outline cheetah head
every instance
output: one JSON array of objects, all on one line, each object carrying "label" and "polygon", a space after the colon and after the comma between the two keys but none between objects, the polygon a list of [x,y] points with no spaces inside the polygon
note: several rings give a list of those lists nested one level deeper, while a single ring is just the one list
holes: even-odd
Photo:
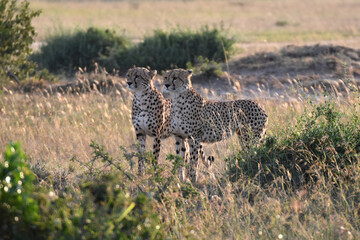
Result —
[{"label": "cheetah head", "polygon": [[136,67],[129,69],[126,75],[127,81],[127,88],[134,92],[140,92],[145,91],[151,87],[153,78],[156,76],[157,72],[156,70],[150,70],[146,68],[140,67]]},{"label": "cheetah head", "polygon": [[170,70],[165,73],[164,78],[164,82],[165,90],[168,91],[173,94],[179,94],[183,92],[192,87],[190,77],[191,77],[193,72],[192,70],[178,69],[173,69],[175,70]]}]

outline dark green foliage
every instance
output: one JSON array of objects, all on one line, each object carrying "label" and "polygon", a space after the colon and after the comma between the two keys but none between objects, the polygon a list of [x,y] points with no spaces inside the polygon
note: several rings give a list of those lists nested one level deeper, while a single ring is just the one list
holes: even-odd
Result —
[{"label": "dark green foliage", "polygon": [[128,48],[129,44],[129,40],[125,37],[116,35],[114,31],[97,29],[95,28],[90,28],[85,32],[80,30],[71,35],[63,34],[55,35],[46,40],[46,44],[42,46],[39,53],[33,55],[32,59],[38,63],[40,67],[46,68],[53,73],[62,73],[60,72],[74,73],[78,67],[85,68],[89,70],[93,70],[95,61],[106,68],[106,69],[111,70],[116,67],[118,67],[113,58],[114,51],[122,51]]},{"label": "dark green foliage", "polygon": [[20,147],[19,143],[8,145],[4,154],[4,160],[0,164],[0,239],[131,239],[164,239],[164,231],[159,219],[153,208],[152,200],[144,194],[140,193],[132,196],[121,187],[122,178],[121,174],[113,174],[109,172],[91,176],[90,179],[85,177],[79,185],[75,184],[71,190],[65,189],[57,194],[48,185],[44,188],[34,185],[35,175],[26,163],[26,158]]},{"label": "dark green foliage", "polygon": [[83,205],[83,212],[80,221],[73,222],[76,227],[82,230],[80,234],[75,231],[75,236],[82,237],[86,239],[97,239],[101,238],[108,239],[162,239],[163,231],[158,216],[154,211],[150,199],[144,194],[139,194],[135,197],[130,197],[130,195],[123,192],[118,183],[120,179],[114,175],[103,175],[93,182],[88,182],[82,185],[82,190],[84,198]]},{"label": "dark green foliage", "polygon": [[18,143],[7,146],[4,156],[4,161],[0,165],[0,211],[1,215],[0,220],[0,236],[7,239],[8,238],[16,237],[23,233],[31,226],[32,222],[36,222],[40,219],[40,215],[38,203],[34,197],[34,190],[33,183],[35,176],[29,168],[25,161],[25,156]]},{"label": "dark green foliage", "polygon": [[[175,30],[168,33],[160,30],[156,31],[153,36],[145,37],[144,41],[136,45],[132,45],[127,38],[121,36],[117,36],[114,32],[92,28],[88,29],[86,32],[80,31],[70,35],[63,34],[51,37],[47,40],[47,44],[41,47],[40,53],[32,55],[31,59],[37,62],[40,67],[49,69],[50,72],[57,73],[65,72],[72,73],[79,67],[92,70],[95,62],[109,70],[116,68],[123,72],[134,65],[139,66],[149,66],[154,69],[160,70],[164,70],[176,67],[186,68],[186,63],[195,64],[199,64],[199,56],[206,61],[207,66],[206,70],[211,72],[218,71],[219,67],[215,62],[223,62],[233,51],[234,40],[226,38],[222,30],[214,28],[203,27],[200,31],[195,32],[188,30]],[[215,65],[215,69],[211,68]]]},{"label": "dark green foliage", "polygon": [[220,77],[223,75],[222,68],[221,64],[216,62],[213,60],[210,61],[209,59],[205,58],[205,59],[201,56],[199,56],[196,60],[194,64],[193,64],[190,62],[187,63],[186,66],[187,69],[191,69],[193,70],[195,74],[202,74],[206,76],[208,78],[212,76],[215,76]]},{"label": "dark green foliage", "polygon": [[21,1],[19,0],[0,0],[0,74],[0,79],[4,79],[6,75],[6,68],[8,68],[21,79],[28,71],[34,68],[34,64],[27,60],[28,56],[31,52],[31,44],[34,42],[34,38],[36,34],[34,28],[31,24],[32,19],[36,17],[40,14],[40,11],[36,11],[30,10],[28,0]]},{"label": "dark green foliage", "polygon": [[233,51],[234,40],[229,39],[224,36],[223,31],[216,28],[211,29],[206,26],[195,32],[188,30],[180,30],[180,29],[169,32],[159,30],[155,32],[153,36],[145,37],[143,42],[131,48],[126,52],[121,52],[117,54],[117,62],[126,68],[130,67],[134,65],[141,66],[149,66],[154,69],[160,70],[164,70],[177,67],[180,68],[185,68],[188,62],[194,64],[199,56],[218,62],[224,62],[226,54],[228,57]]},{"label": "dark green foliage", "polygon": [[355,174],[353,166],[359,165],[360,143],[360,114],[354,111],[346,122],[342,117],[344,115],[335,105],[331,100],[317,106],[313,106],[314,109],[310,112],[307,111],[298,118],[296,127],[291,128],[284,132],[282,137],[268,136],[265,141],[264,145],[254,149],[248,154],[241,152],[228,159],[228,172],[232,181],[238,181],[241,175],[248,176],[255,179],[263,186],[270,186],[273,184],[279,184],[287,188],[294,189],[303,186],[316,183],[320,179],[328,183],[336,185],[339,181],[346,180],[351,174]]}]

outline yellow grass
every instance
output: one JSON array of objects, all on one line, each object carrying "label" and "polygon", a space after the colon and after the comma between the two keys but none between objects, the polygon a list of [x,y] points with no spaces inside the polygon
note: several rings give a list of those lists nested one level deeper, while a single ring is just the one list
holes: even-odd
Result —
[{"label": "yellow grass", "polygon": [[[342,239],[356,239],[360,234],[349,221],[349,213],[344,213],[336,209],[347,208],[333,200],[330,193],[325,193],[315,189],[313,193],[305,189],[294,194],[284,195],[280,198],[281,190],[276,188],[270,193],[265,194],[265,190],[259,189],[243,180],[244,191],[259,192],[253,204],[249,200],[249,196],[240,194],[230,183],[224,184],[217,182],[224,178],[225,158],[235,153],[240,149],[235,137],[217,144],[209,144],[205,146],[205,153],[215,155],[216,161],[209,175],[202,165],[200,182],[196,188],[200,196],[187,198],[181,196],[181,192],[170,189],[164,201],[154,201],[154,205],[162,218],[171,228],[169,235],[176,239],[184,238],[197,239],[209,238],[214,239],[267,239],[284,235],[285,239],[288,232],[307,238],[322,239],[333,239],[334,237]],[[2,150],[9,141],[21,141],[26,154],[30,157],[32,165],[38,163],[51,173],[53,178],[61,184],[76,184],[76,178],[71,174],[65,173],[66,179],[60,181],[61,173],[70,169],[70,159],[74,157],[78,160],[88,162],[92,156],[89,145],[92,139],[105,146],[111,157],[118,158],[122,153],[119,146],[125,146],[129,151],[136,138],[131,123],[131,114],[129,102],[124,103],[119,95],[102,95],[95,93],[79,95],[57,95],[50,97],[19,94],[0,94],[0,146]],[[269,133],[274,136],[281,135],[281,131],[295,124],[295,119],[309,103],[298,102],[266,101],[259,99],[269,115]],[[160,164],[166,163],[164,154],[175,153],[174,140],[166,139],[161,150]],[[73,174],[80,175],[85,169],[73,168]],[[222,197],[216,195],[220,186]],[[299,220],[305,215],[306,222]],[[342,103],[344,107],[352,102]]]},{"label": "yellow grass", "polygon": [[[80,160],[87,161],[91,158],[91,151],[89,145],[92,139],[105,147],[113,157],[117,157],[121,154],[120,145],[128,148],[135,143],[135,136],[131,121],[131,108],[130,101],[125,104],[120,96],[112,96],[93,93],[80,95],[60,95],[45,97],[36,95],[8,94],[0,96],[0,148],[2,149],[11,141],[19,141],[23,143],[23,148],[32,160],[46,163],[49,168],[67,166],[71,158],[75,157]],[[270,116],[269,133],[275,133],[279,130],[279,126],[289,123],[303,109],[300,102],[289,103],[278,101],[264,101],[260,100]],[[215,156],[217,160],[216,164],[222,168],[224,158],[240,147],[235,136],[227,141],[215,144],[206,144],[205,149],[206,153]],[[162,142],[161,157],[161,162],[165,162],[165,155],[175,152],[174,140],[170,138]],[[152,141],[148,139],[147,149],[151,151]],[[282,112],[281,116],[277,114],[278,110]]]},{"label": "yellow grass", "polygon": [[31,2],[32,9],[42,9],[42,14],[34,20],[34,25],[39,35],[39,39],[42,39],[51,33],[61,30],[72,30],[76,28],[85,29],[91,26],[114,29],[119,33],[124,33],[133,38],[140,39],[147,34],[151,34],[154,29],[169,29],[177,27],[197,29],[203,25],[223,24],[225,28],[229,30],[230,34],[235,35],[243,42],[267,42],[290,41],[294,42],[348,39],[360,36],[360,5],[357,0],[306,0],[302,1],[292,0],[280,0],[268,1],[262,0],[252,1],[248,0],[242,1],[131,1],[108,1],[102,2],[98,1],[62,2],[42,1],[36,0]]}]

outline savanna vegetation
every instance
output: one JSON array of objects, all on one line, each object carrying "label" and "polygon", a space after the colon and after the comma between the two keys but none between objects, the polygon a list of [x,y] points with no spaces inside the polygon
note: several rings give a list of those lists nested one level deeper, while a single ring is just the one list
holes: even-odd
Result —
[{"label": "savanna vegetation", "polygon": [[[0,119],[0,239],[251,239],[360,239],[360,96],[358,79],[360,52],[346,45],[348,39],[353,47],[358,45],[357,1],[311,1],[311,8],[308,1],[275,1],[270,6],[264,1],[212,1],[205,4],[201,1],[91,1],[91,7],[83,7],[90,2],[74,1],[10,1],[0,1],[0,38],[8,36],[10,40],[0,41],[0,51],[6,51],[6,66],[1,66]],[[161,70],[176,67],[195,68],[195,73],[205,73],[199,81],[194,76],[194,88],[207,98],[232,99],[248,96],[262,103],[269,116],[269,125],[264,143],[245,152],[236,138],[205,146],[205,154],[215,156],[214,166],[209,170],[200,165],[200,180],[195,184],[179,181],[176,173],[180,163],[175,153],[174,139],[170,138],[163,141],[158,169],[151,166],[152,156],[150,146],[144,156],[139,156],[131,121],[131,95],[127,90],[121,73],[134,64],[148,66]],[[306,44],[305,40],[321,40],[338,39],[348,47],[320,45],[300,47],[290,46],[274,52],[280,40]],[[145,176],[137,176],[136,162],[139,157],[144,157],[148,163]],[[51,22],[61,15],[63,29],[46,34]],[[9,76],[8,69],[20,79],[20,85],[14,83]],[[16,45],[21,31],[27,39],[23,45]],[[236,43],[255,42],[251,44],[241,52]],[[34,41],[41,44],[34,53],[29,45]],[[170,27],[159,24],[156,19],[168,19]],[[264,40],[276,42],[274,46],[259,44]],[[229,29],[217,25],[222,18],[225,26],[233,24]],[[17,27],[22,21],[27,28],[20,31]],[[154,82],[161,87],[161,76]],[[80,25],[76,30],[72,28],[75,21]],[[54,79],[62,79],[63,83],[54,83]],[[87,19],[90,15],[93,19],[92,25]],[[118,32],[124,26],[128,31]]]}]

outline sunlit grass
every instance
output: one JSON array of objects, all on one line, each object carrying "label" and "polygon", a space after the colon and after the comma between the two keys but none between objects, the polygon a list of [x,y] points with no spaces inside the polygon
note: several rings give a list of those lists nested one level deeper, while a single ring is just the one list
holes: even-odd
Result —
[{"label": "sunlit grass", "polygon": [[267,31],[255,32],[251,32],[245,35],[239,34],[238,36],[239,42],[247,43],[258,42],[294,42],[298,43],[304,42],[325,41],[344,40],[348,38],[360,37],[360,31],[354,31],[350,30],[338,31],[316,30],[317,31],[309,30],[304,30],[300,31],[295,29],[273,29],[275,30]]},{"label": "sunlit grass", "polygon": [[[169,29],[179,27],[184,28],[199,29],[202,25],[223,24],[231,35],[239,35],[239,39],[246,42],[266,40],[270,42],[285,41],[311,41],[355,38],[359,36],[360,22],[358,12],[360,7],[355,0],[338,1],[340,0],[298,1],[293,0],[285,1],[261,1],[145,1],[121,1],[117,2],[111,1],[90,1],[70,2],[30,1],[33,9],[42,9],[42,15],[33,21],[40,40],[44,39],[50,32],[54,31],[54,27],[58,29],[69,29],[80,28],[84,30],[92,26],[115,29],[119,34],[125,32],[128,36],[137,39],[142,39],[144,35],[149,35],[156,29]],[[279,21],[286,22],[286,25],[278,26]]]},{"label": "sunlit grass", "polygon": [[[193,191],[197,194],[188,196],[182,195],[187,191],[181,183],[172,185],[162,201],[153,201],[154,206],[168,229],[168,233],[172,238],[251,239],[310,239],[356,239],[359,235],[358,224],[352,222],[358,214],[352,200],[346,198],[347,183],[340,182],[339,194],[334,198],[331,185],[322,179],[310,189],[305,188],[291,193],[280,187],[274,187],[270,189],[261,189],[253,180],[244,176],[235,185],[229,181],[226,174],[226,164],[223,160],[241,149],[235,136],[230,139],[216,144],[205,145],[205,152],[215,156],[216,162],[210,171],[201,166],[201,176]],[[0,146],[4,146],[10,141],[22,141],[24,149],[37,173],[49,172],[56,186],[76,187],[77,178],[87,170],[70,161],[71,158],[81,162],[89,162],[93,156],[92,150],[89,146],[92,140],[104,146],[109,154],[124,165],[128,166],[120,146],[130,151],[136,150],[130,146],[135,143],[135,136],[131,122],[130,94],[125,100],[119,95],[104,95],[94,92],[80,95],[64,95],[58,94],[48,97],[32,94],[7,93],[0,95]],[[307,108],[312,108],[308,101],[262,100],[260,94],[258,100],[263,105],[269,116],[268,134],[274,136],[284,135],[286,129],[295,125],[298,117]],[[162,144],[160,164],[167,167],[170,163],[165,160],[165,155],[175,151],[173,139],[166,139]],[[337,102],[346,114],[359,102],[356,98],[345,98]],[[145,184],[142,178],[136,178],[126,189],[136,191],[133,184],[139,184],[147,191],[153,191],[154,186]],[[151,151],[151,144],[148,140],[147,150]],[[360,169],[357,162],[353,167]],[[125,171],[132,171],[127,166]],[[353,192],[356,199],[358,192]],[[137,173],[135,168],[131,174]],[[355,190],[357,185],[351,185]]]}]

